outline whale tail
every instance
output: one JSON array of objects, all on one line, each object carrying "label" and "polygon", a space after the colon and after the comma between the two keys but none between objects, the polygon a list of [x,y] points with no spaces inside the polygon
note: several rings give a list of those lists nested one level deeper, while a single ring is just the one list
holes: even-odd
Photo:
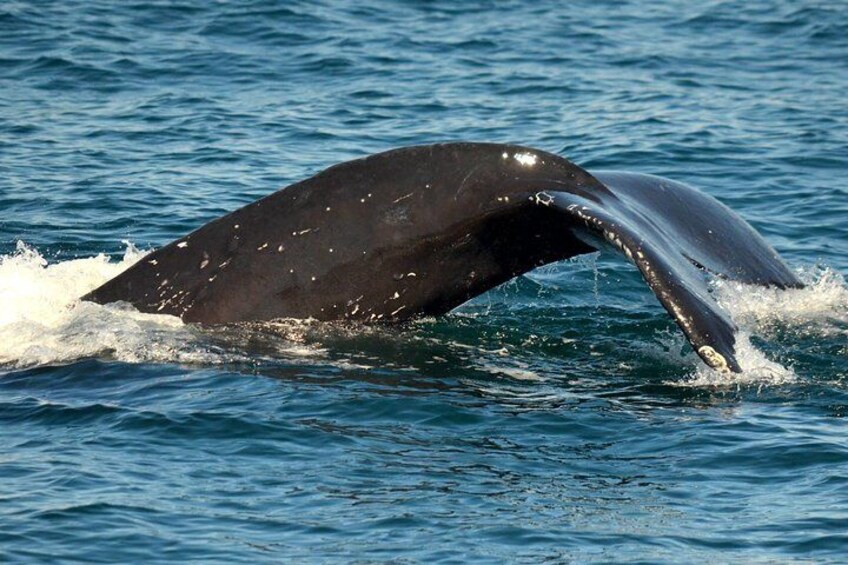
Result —
[{"label": "whale tail", "polygon": [[219,323],[280,318],[348,319],[369,322],[400,321],[417,316],[440,314],[501,283],[541,265],[610,246],[631,260],[706,364],[720,370],[741,371],[734,350],[736,326],[710,295],[706,273],[751,284],[790,287],[802,286],[769,245],[740,217],[711,197],[685,185],[655,176],[615,172],[592,174],[558,156],[521,146],[473,143],[452,143],[404,148],[337,165],[216,220],[154,252],[117,277],[82,298],[101,303],[126,300],[142,311],[177,315],[187,322]]},{"label": "whale tail", "polygon": [[721,371],[741,372],[735,353],[736,325],[710,295],[707,274],[745,283],[782,288],[803,286],[798,278],[786,267],[777,254],[750,225],[717,200],[681,183],[650,175],[616,172],[600,172],[593,175],[608,188],[611,194],[596,202],[568,192],[553,192],[542,198],[582,229],[582,236],[591,246],[613,248],[635,264],[650,288],[682,330],[695,351],[710,366]]}]

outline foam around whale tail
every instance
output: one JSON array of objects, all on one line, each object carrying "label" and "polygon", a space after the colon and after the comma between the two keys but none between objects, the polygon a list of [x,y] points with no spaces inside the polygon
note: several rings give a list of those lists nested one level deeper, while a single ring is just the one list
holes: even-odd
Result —
[{"label": "foam around whale tail", "polygon": [[714,199],[683,184],[647,175],[611,172],[591,173],[556,155],[510,144],[451,143],[398,149],[339,164],[211,222],[160,249],[82,298],[102,303],[126,300],[141,311],[177,315],[185,321],[210,324],[283,318],[345,319],[364,322],[397,322],[424,315],[438,315],[503,282],[539,266],[611,245],[632,261],[703,360],[718,370],[741,371],[735,355],[735,325],[710,295],[705,273],[751,284],[786,287],[802,285],[771,248],[745,221]]},{"label": "foam around whale tail", "polygon": [[637,266],[646,282],[682,330],[697,353],[709,366],[721,371],[741,372],[735,353],[736,327],[726,311],[720,308],[709,292],[707,274],[741,282],[782,288],[803,286],[800,280],[786,267],[777,254],[749,224],[716,200],[686,185],[651,175],[616,172],[603,172],[593,174],[610,190],[610,194],[594,201],[569,192],[551,192],[546,201],[582,228],[582,237],[597,247],[605,246],[621,253]]}]

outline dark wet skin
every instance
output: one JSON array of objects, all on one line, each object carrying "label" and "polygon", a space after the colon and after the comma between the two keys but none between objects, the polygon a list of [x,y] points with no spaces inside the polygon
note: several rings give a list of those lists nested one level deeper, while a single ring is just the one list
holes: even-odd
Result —
[{"label": "dark wet skin", "polygon": [[100,303],[126,301],[145,312],[172,314],[188,322],[211,324],[284,318],[346,319],[365,322],[397,322],[425,315],[441,315],[486,290],[544,264],[595,251],[601,240],[631,259],[701,357],[715,369],[740,371],[734,352],[736,327],[709,295],[704,271],[731,280],[783,288],[802,285],[771,248],[745,221],[713,198],[681,183],[647,175],[613,172],[590,173],[556,155],[524,147],[498,144],[453,143],[404,148],[337,165],[214,221],[151,254],[83,298]]}]

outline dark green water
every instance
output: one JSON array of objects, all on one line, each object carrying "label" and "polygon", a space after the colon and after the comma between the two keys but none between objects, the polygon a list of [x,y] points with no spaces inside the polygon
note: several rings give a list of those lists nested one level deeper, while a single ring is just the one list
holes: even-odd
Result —
[{"label": "dark green water", "polygon": [[[261,0],[238,3],[3,2],[0,13],[0,561],[177,562],[527,562],[843,562],[848,548],[848,262],[848,5],[836,2],[578,2],[558,7],[544,3],[444,2],[277,3]],[[393,147],[450,140],[514,142],[558,153],[590,169],[620,169],[658,174],[701,187],[749,220],[810,285],[804,291],[778,292],[724,285],[715,292],[742,328],[743,375],[717,375],[702,366],[631,264],[605,255],[549,266],[494,290],[446,317],[401,328],[352,328],[293,322],[270,327],[200,330],[167,318],[75,301],[139,257],[210,220],[335,163]]]}]

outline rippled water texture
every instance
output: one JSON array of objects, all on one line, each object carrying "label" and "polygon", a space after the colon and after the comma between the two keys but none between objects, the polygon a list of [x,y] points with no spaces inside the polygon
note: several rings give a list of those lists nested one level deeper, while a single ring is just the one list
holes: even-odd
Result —
[{"label": "rippled water texture", "polygon": [[[843,562],[848,551],[848,213],[848,4],[816,1],[727,2],[478,2],[238,3],[28,2],[0,2],[0,561],[406,562]],[[80,304],[77,298],[160,246],[222,214],[343,160],[403,145],[452,140],[514,142],[558,153],[589,169],[619,169],[659,174],[700,187],[733,208],[755,226],[809,285],[788,293],[716,283],[715,296],[739,324],[743,375],[718,375],[702,366],[631,264],[606,255],[549,266],[484,295],[444,318],[397,328],[356,328],[301,321],[206,330],[121,307]]]}]

